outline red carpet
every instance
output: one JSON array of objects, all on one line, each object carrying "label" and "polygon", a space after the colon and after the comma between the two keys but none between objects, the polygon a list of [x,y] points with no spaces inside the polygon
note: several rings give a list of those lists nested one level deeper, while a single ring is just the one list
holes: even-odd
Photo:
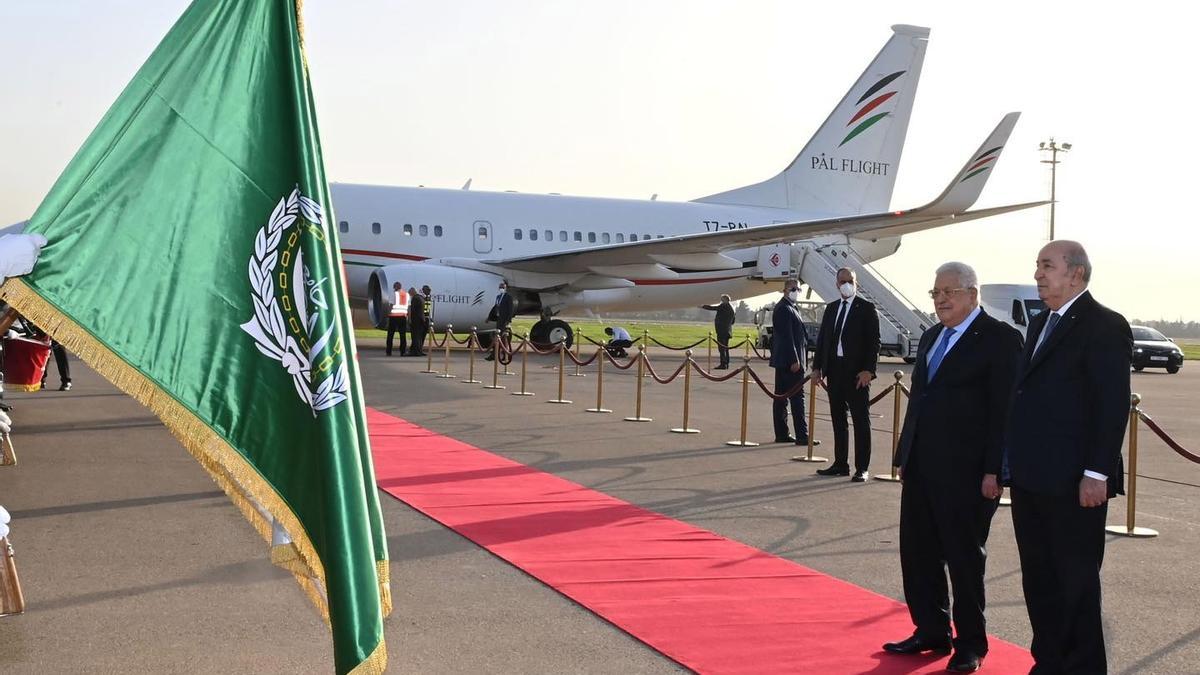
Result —
[{"label": "red carpet", "polygon": [[[913,629],[904,604],[775,556],[484,451],[369,408],[368,419],[378,484],[382,489],[523,570],[684,666],[702,673],[877,673],[900,674],[944,672],[946,658],[891,656],[878,649],[882,643],[908,636]],[[1026,650],[993,638],[983,673],[1027,673],[1033,662]]]}]

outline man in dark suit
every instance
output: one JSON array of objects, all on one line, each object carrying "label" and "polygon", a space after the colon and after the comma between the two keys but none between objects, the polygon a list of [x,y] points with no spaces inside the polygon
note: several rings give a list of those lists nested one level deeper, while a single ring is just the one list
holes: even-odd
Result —
[{"label": "man in dark suit", "polygon": [[732,328],[735,322],[736,313],[731,303],[731,296],[723,294],[719,305],[701,305],[702,309],[716,312],[714,319],[714,325],[719,355],[719,365],[714,369],[728,369],[730,361],[728,346],[732,338]]},{"label": "man in dark suit", "polygon": [[[494,320],[497,328],[497,339],[501,340],[501,349],[507,349],[508,345],[505,339],[506,332],[515,314],[515,303],[512,295],[507,292],[507,284],[506,280],[501,280],[498,287],[499,292],[496,298],[496,302],[489,315],[488,320]],[[484,360],[493,360],[493,355],[489,353]]]},{"label": "man in dark suit", "polygon": [[1005,440],[1005,458],[1012,491],[1012,516],[1021,562],[1025,600],[1033,632],[1034,674],[1107,672],[1102,622],[1100,570],[1104,552],[1107,499],[1123,493],[1122,445],[1130,406],[1131,329],[1123,316],[1099,304],[1087,290],[1092,270],[1086,251],[1077,241],[1052,241],[1039,252],[1034,278],[1047,309],[1032,320],[1013,395]]},{"label": "man in dark suit", "polygon": [[868,477],[871,449],[871,432],[869,416],[869,385],[875,374],[880,342],[878,317],[874,304],[858,296],[855,271],[844,267],[836,273],[841,299],[827,305],[818,338],[812,376],[818,380],[826,379],[835,439],[834,464],[816,473],[826,476],[850,476],[848,460],[849,435],[846,414],[848,408],[854,424],[855,448],[855,470],[851,480],[864,483]]},{"label": "man in dark suit", "polygon": [[[773,418],[776,443],[791,443],[808,446],[809,441],[804,399],[804,371],[806,364],[806,335],[803,323],[794,303],[799,299],[798,280],[788,279],[784,285],[784,297],[775,304],[772,320],[772,339],[770,365],[775,369],[774,393],[778,396],[793,391],[792,397],[773,399]],[[787,417],[789,402],[796,436],[789,435]]]},{"label": "man in dark suit", "polygon": [[425,307],[425,298],[413,288],[409,288],[410,301],[409,312],[409,323],[412,334],[411,348],[407,355],[414,356],[424,356],[423,348],[429,328],[428,317]]},{"label": "man in dark suit", "polygon": [[[988,649],[984,615],[986,543],[999,496],[1004,428],[1012,385],[1018,371],[1022,345],[1018,331],[986,314],[979,305],[979,286],[973,268],[954,261],[938,268],[931,293],[940,325],[925,332],[921,339],[896,460],[903,480],[900,522],[900,550],[905,596],[916,631],[909,639],[883,645],[891,653],[916,654],[928,651],[948,653],[953,643],[954,652],[947,669],[953,672],[977,671]],[[946,581],[947,566],[953,591],[953,622],[956,634],[951,641],[951,606]]]}]

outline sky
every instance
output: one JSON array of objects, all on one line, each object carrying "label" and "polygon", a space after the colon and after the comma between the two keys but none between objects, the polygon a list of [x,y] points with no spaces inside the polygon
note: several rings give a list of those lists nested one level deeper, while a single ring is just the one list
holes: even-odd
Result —
[{"label": "sky", "polygon": [[[913,208],[936,197],[1005,112],[1022,111],[1022,117],[976,208],[1048,198],[1050,172],[1037,145],[1052,138],[1073,144],[1058,166],[1056,236],[1082,241],[1095,267],[1091,287],[1097,299],[1132,318],[1200,320],[1200,219],[1183,203],[1194,187],[1187,169],[1200,155],[1200,137],[1187,122],[1200,97],[1193,83],[1195,28],[1171,5],[1152,1],[1103,12],[1073,3],[854,2],[832,3],[615,0],[599,3],[536,1],[424,3],[389,0],[305,0],[306,40],[327,169],[332,181],[455,188],[472,178],[472,189],[685,201],[769,178],[790,162],[899,24],[929,26],[931,36],[891,207]],[[184,8],[184,0],[2,0],[0,15],[0,226],[28,218],[84,139]],[[1048,236],[1048,206],[906,236],[899,251],[875,267],[927,312],[934,268],[949,259],[974,265],[982,283],[1031,283],[1036,253]]]}]

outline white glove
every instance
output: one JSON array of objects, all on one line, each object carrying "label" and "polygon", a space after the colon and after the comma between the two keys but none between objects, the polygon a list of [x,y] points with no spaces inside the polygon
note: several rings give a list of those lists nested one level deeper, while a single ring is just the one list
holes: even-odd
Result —
[{"label": "white glove", "polygon": [[8,234],[0,237],[0,280],[8,277],[24,275],[32,271],[42,248],[47,243],[47,239],[41,234]]},{"label": "white glove", "polygon": [[0,538],[8,537],[9,529],[8,524],[10,521],[10,516],[3,506],[0,506]]}]

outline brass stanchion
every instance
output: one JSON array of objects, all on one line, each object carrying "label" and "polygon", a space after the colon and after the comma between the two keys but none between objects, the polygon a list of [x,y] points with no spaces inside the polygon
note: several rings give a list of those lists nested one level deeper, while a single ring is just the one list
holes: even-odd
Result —
[{"label": "brass stanchion", "polygon": [[492,364],[493,362],[493,381],[491,385],[484,385],[483,388],[492,389],[505,389],[506,387],[502,385],[498,385],[499,367],[499,361],[500,341],[498,336],[493,342]]},{"label": "brass stanchion", "polygon": [[24,613],[25,603],[16,567],[12,546],[7,537],[1,537],[0,542],[0,593],[0,616]]},{"label": "brass stanchion", "polygon": [[533,396],[533,393],[526,391],[526,380],[527,364],[528,344],[529,346],[528,338],[524,338],[519,348],[521,350],[522,358],[521,385],[520,391],[512,392],[511,395],[524,396]]},{"label": "brass stanchion", "polygon": [[547,400],[548,403],[561,404],[571,404],[572,400],[567,400],[563,398],[564,390],[564,380],[565,360],[566,348],[564,342],[560,341],[557,345],[557,349],[559,356],[558,379],[558,394],[556,399]]},{"label": "brass stanchion", "polygon": [[472,326],[467,345],[469,353],[469,372],[468,379],[459,381],[465,384],[478,384],[482,382],[475,379],[474,373],[475,365],[475,345],[478,344],[477,339],[477,328]]},{"label": "brass stanchion", "polygon": [[902,392],[900,383],[904,375],[902,371],[898,370],[894,372],[895,383],[892,385],[894,397],[892,431],[892,453],[891,470],[889,475],[876,475],[872,477],[876,480],[890,482],[901,482],[895,462],[896,462],[900,427],[900,401]]},{"label": "brass stanchion", "polygon": [[638,361],[638,369],[636,379],[636,400],[635,415],[631,417],[625,417],[623,420],[633,422],[647,422],[652,421],[652,418],[642,417],[642,380],[645,375],[645,344],[638,346],[639,352],[637,357]]},{"label": "brass stanchion", "polygon": [[596,413],[610,413],[614,411],[604,408],[602,404],[603,388],[603,365],[605,358],[604,347],[599,347],[596,354],[597,366],[597,394],[595,407],[586,409],[587,412]]},{"label": "brass stanchion", "polygon": [[[643,329],[642,347],[639,348],[643,350],[642,353],[648,356],[648,351],[650,346],[648,329]],[[649,377],[649,373],[639,369],[639,377]]]},{"label": "brass stanchion", "polygon": [[[743,357],[742,396],[741,425],[741,431],[739,440],[726,441],[726,445],[745,447],[759,446],[759,443],[746,440],[748,415],[748,408],[750,357],[747,355]],[[747,344],[747,352],[750,350]]]},{"label": "brass stanchion", "polygon": [[674,428],[670,429],[671,432],[689,434],[701,432],[697,429],[689,428],[688,424],[689,420],[690,388],[690,374],[693,363],[691,350],[687,350],[685,355],[684,376],[683,419],[681,428]]},{"label": "brass stanchion", "polygon": [[712,368],[712,359],[713,337],[713,332],[709,330],[708,334],[707,345],[707,361],[706,370],[711,372]]},{"label": "brass stanchion", "polygon": [[580,368],[581,342],[581,332],[577,327],[574,331],[575,338],[574,343],[575,348],[574,371],[570,376],[575,377],[586,377],[586,374],[581,372]]},{"label": "brass stanchion", "polygon": [[1108,533],[1123,536],[1141,538],[1150,538],[1158,536],[1158,531],[1143,527],[1137,527],[1135,523],[1136,504],[1137,458],[1138,449],[1137,440],[1137,430],[1139,418],[1139,405],[1141,401],[1141,396],[1135,392],[1131,396],[1131,405],[1129,415],[1129,468],[1128,472],[1129,480],[1129,485],[1127,497],[1127,506],[1126,525],[1122,526],[1117,525],[1105,527]]},{"label": "brass stanchion", "polygon": [[807,462],[827,462],[827,458],[812,455],[813,454],[815,431],[815,411],[817,394],[817,379],[810,375],[809,380],[808,413],[808,440],[807,451],[805,455],[799,455],[791,457],[792,461]]},{"label": "brass stanchion", "polygon": [[427,358],[427,368],[421,373],[434,374],[437,372],[432,367],[432,362],[434,346],[433,333],[431,329],[427,334],[426,338],[427,348],[426,352]]},{"label": "brass stanchion", "polygon": [[455,377],[450,371],[449,359],[450,353],[450,345],[453,340],[452,335],[452,325],[448,324],[446,334],[444,345],[444,371],[436,377],[445,379]]},{"label": "brass stanchion", "polygon": [[[508,369],[512,359],[511,353],[510,352],[508,360],[503,363],[503,371],[501,374],[508,376],[512,376],[516,374]],[[508,346],[511,350],[511,331],[508,331]],[[504,349],[504,343],[501,344],[501,349]],[[499,360],[499,353],[497,353],[497,360]],[[502,334],[505,331],[501,331]]]}]

